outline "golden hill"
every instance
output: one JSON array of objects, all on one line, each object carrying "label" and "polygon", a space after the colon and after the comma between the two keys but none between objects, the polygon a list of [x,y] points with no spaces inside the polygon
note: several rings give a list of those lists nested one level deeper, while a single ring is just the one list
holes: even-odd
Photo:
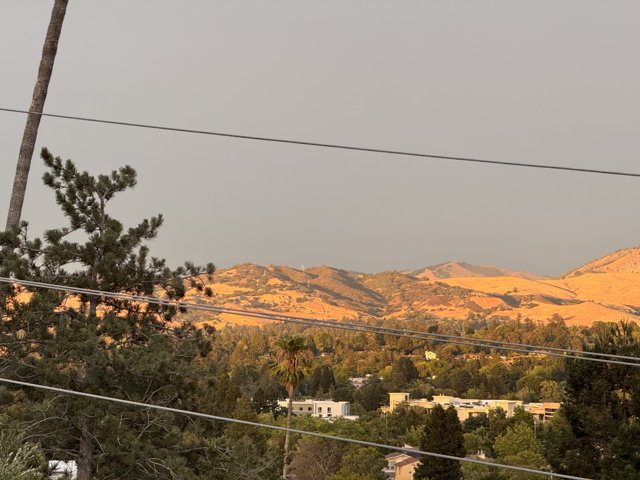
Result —
[{"label": "golden hill", "polygon": [[[623,318],[640,320],[640,248],[621,250],[583,266],[558,279],[544,278],[491,266],[476,266],[459,262],[449,262],[413,272],[384,272],[376,274],[357,273],[325,266],[299,270],[284,266],[263,266],[244,264],[217,272],[210,286],[215,294],[213,298],[203,298],[195,291],[188,292],[190,299],[233,308],[246,308],[322,319],[400,318],[410,313],[423,313],[433,317],[463,319],[473,315],[491,318],[527,318],[543,322],[558,314],[570,325],[589,325],[596,321],[617,321]],[[200,312],[189,312],[189,316],[200,322],[215,322],[219,324],[259,324],[265,321],[234,315],[213,316]]]},{"label": "golden hill", "polygon": [[443,279],[461,277],[489,277],[510,276],[528,278],[540,278],[533,274],[521,272],[513,272],[503,268],[492,265],[475,265],[464,262],[449,261],[444,263],[429,267],[411,273],[418,278],[437,279]]},{"label": "golden hill", "polygon": [[594,260],[578,268],[567,273],[564,277],[570,277],[587,273],[640,273],[640,247],[622,249]]}]

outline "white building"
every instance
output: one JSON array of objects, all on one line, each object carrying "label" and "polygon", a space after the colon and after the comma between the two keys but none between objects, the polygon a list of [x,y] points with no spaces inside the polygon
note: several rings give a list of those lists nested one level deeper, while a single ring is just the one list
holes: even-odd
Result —
[{"label": "white building", "polygon": [[[331,418],[346,417],[350,417],[350,403],[346,401],[317,400],[307,399],[309,400],[297,401],[293,400],[292,407],[292,413],[295,415],[307,415],[326,419]],[[288,400],[281,400],[277,402],[280,407],[288,408]]]},{"label": "white building", "polygon": [[341,401],[337,402],[331,401],[321,401],[313,400],[314,404],[314,415],[322,418],[343,417],[350,416],[350,403],[346,401]]}]

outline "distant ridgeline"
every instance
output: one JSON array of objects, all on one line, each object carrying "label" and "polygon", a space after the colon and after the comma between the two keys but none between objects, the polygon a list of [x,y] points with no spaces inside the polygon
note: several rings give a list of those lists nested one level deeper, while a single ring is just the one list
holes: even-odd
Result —
[{"label": "distant ridgeline", "polygon": [[[300,270],[284,266],[242,264],[218,272],[210,286],[215,296],[201,301],[218,305],[290,313],[302,316],[331,319],[402,318],[415,315],[444,319],[529,319],[540,322],[560,317],[569,325],[588,326],[597,321],[640,320],[640,247],[618,251],[578,268],[558,278],[542,278],[532,274],[511,271],[489,265],[479,266],[456,262],[449,262],[415,271],[392,271],[373,274],[360,273],[324,266]],[[215,321],[221,324],[263,324],[263,320],[225,314],[217,318],[202,312],[190,312],[197,321]],[[193,290],[189,295],[192,299],[201,295]]]}]

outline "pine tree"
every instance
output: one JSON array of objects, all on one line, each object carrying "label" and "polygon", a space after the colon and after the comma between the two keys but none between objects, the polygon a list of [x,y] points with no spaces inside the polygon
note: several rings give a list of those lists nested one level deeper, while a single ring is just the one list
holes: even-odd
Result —
[{"label": "pine tree", "polygon": [[411,359],[406,357],[401,357],[393,364],[391,375],[391,383],[399,388],[402,388],[415,379],[419,378],[419,373],[415,365]]},{"label": "pine tree", "polygon": [[[638,465],[637,444],[627,441],[635,436],[638,429],[633,425],[640,416],[640,369],[623,365],[572,361],[567,361],[567,375],[566,398],[560,412],[571,430],[563,433],[564,443],[567,447],[560,455],[549,457],[550,463],[561,473],[568,473],[592,478],[627,478],[625,470],[632,470]],[[636,324],[624,321],[617,324],[601,324],[594,327],[596,332],[594,345],[584,348],[590,351],[640,357],[640,344]],[[558,432],[549,431],[546,436],[551,440],[558,436]],[[620,477],[615,477],[611,468],[622,473]]]},{"label": "pine tree", "polygon": [[[140,401],[187,407],[199,404],[198,394],[215,382],[203,359],[209,348],[207,333],[187,323],[175,322],[176,306],[154,305],[112,298],[79,295],[13,286],[6,302],[0,334],[5,353],[0,358],[0,366],[5,374],[29,381]],[[155,238],[163,221],[161,214],[127,229],[107,212],[110,203],[117,195],[137,185],[136,171],[128,166],[98,177],[78,170],[73,162],[55,157],[45,149],[41,154],[48,170],[43,177],[45,185],[54,191],[56,201],[68,221],[67,227],[45,231],[43,239],[29,239],[27,223],[0,235],[2,269],[19,278],[135,295],[161,295],[170,300],[182,298],[188,285],[204,291],[202,274],[213,274],[213,264],[204,269],[188,263],[173,271],[160,259],[150,256],[146,242]],[[187,428],[186,421],[170,414],[156,414],[76,397],[61,397],[24,389],[22,395],[27,406],[22,410],[26,427],[44,448],[78,461],[78,480],[107,477],[126,470],[130,477],[189,478],[186,464],[175,451],[182,440],[182,429]]]},{"label": "pine tree", "polygon": [[[465,453],[464,438],[461,424],[458,418],[456,410],[451,406],[445,411],[441,405],[436,405],[428,414],[421,437],[420,450],[460,457],[464,457]],[[462,480],[461,462],[428,456],[424,456],[414,474],[414,480]]]}]

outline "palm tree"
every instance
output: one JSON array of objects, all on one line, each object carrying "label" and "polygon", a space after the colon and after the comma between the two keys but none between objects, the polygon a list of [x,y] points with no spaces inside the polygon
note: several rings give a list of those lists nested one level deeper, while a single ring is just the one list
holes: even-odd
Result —
[{"label": "palm tree", "polygon": [[276,363],[273,367],[273,373],[286,389],[288,394],[288,402],[287,417],[284,448],[284,461],[282,478],[287,480],[289,446],[293,397],[295,389],[305,377],[311,364],[311,359],[312,355],[310,350],[302,337],[297,337],[287,336],[278,340],[277,345],[277,350],[275,355]]},{"label": "palm tree", "polygon": [[55,0],[44,44],[36,82],[29,112],[37,112],[28,114],[19,153],[7,218],[6,230],[18,225],[21,217],[30,167],[41,117],[48,90],[63,22],[65,16],[68,0]]}]

